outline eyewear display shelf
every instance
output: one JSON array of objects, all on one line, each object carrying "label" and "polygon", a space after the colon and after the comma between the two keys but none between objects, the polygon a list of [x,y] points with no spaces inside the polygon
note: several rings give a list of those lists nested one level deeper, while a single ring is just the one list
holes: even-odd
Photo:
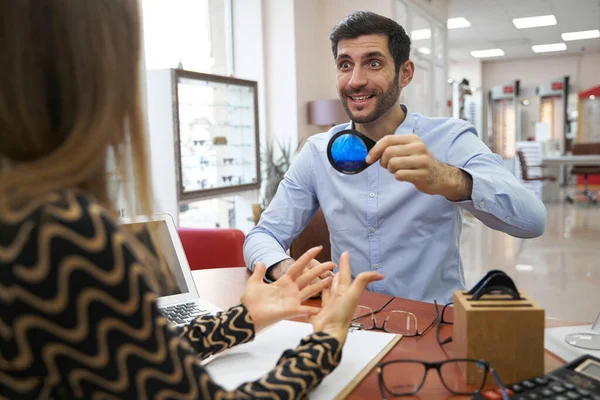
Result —
[{"label": "eyewear display shelf", "polygon": [[[177,201],[191,201],[260,187],[260,169],[257,82],[222,76],[200,73],[178,69],[151,71],[148,94],[150,110],[151,145],[153,172],[159,174],[170,173],[163,168],[174,169],[173,182],[176,186]],[[161,109],[155,112],[157,97],[161,104]],[[165,162],[173,153],[174,163]],[[171,143],[167,143],[164,135],[171,136]],[[168,105],[169,109],[165,116],[165,109]]]}]

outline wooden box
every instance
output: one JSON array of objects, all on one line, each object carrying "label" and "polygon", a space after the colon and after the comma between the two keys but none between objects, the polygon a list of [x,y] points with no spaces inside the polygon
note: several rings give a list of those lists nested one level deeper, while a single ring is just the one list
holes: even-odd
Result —
[{"label": "wooden box", "polygon": [[[520,292],[521,300],[514,300],[502,295],[487,295],[478,300],[471,300],[471,296],[462,291],[455,291],[454,296],[454,312],[453,340],[455,344],[455,353],[457,358],[485,359],[498,371],[503,383],[510,384],[544,374],[544,310],[525,293]],[[475,371],[462,371],[467,383],[474,384]]]}]

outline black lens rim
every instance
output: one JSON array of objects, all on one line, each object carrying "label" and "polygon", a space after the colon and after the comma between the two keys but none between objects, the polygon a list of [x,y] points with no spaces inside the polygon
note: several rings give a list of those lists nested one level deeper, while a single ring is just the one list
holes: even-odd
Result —
[{"label": "black lens rim", "polygon": [[359,132],[353,129],[346,129],[335,133],[329,141],[327,149],[327,156],[331,166],[337,171],[344,174],[349,175],[353,175],[359,173],[363,171],[371,165],[363,161],[361,167],[354,171],[348,171],[343,169],[338,166],[333,158],[331,153],[333,144],[340,136],[348,134],[355,136],[362,140],[368,152],[372,149],[376,142]]}]

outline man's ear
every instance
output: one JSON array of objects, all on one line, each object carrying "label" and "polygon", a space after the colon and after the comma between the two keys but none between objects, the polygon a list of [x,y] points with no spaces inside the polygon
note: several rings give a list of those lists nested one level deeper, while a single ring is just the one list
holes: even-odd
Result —
[{"label": "man's ear", "polygon": [[415,67],[414,63],[410,60],[408,60],[402,65],[400,70],[399,73],[400,75],[399,80],[399,84],[400,88],[403,88],[407,86],[412,80],[414,75]]}]

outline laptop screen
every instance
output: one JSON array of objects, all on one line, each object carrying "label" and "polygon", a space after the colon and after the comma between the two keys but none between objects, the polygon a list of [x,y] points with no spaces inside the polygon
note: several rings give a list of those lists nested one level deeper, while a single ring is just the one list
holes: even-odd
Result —
[{"label": "laptop screen", "polygon": [[[188,293],[189,289],[187,285],[171,238],[165,221],[153,221],[123,224],[122,226],[131,232],[154,254],[155,254],[165,262],[171,271],[179,289],[179,292],[170,294],[175,294]],[[153,231],[153,238],[148,232]]]}]

